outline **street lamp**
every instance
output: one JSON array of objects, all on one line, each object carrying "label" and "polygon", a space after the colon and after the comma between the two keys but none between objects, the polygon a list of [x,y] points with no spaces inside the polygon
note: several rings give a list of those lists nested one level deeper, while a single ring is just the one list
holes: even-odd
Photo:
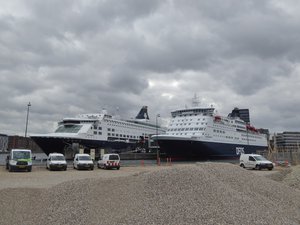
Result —
[{"label": "street lamp", "polygon": [[156,143],[157,157],[157,162],[159,166],[160,164],[160,156],[158,142],[158,137],[157,139],[158,131],[158,117],[160,117],[160,114],[157,114],[156,117]]},{"label": "street lamp", "polygon": [[27,106],[27,114],[26,121],[25,134],[25,139],[27,136],[27,130],[28,124],[29,110],[30,105],[31,107],[30,101]]}]

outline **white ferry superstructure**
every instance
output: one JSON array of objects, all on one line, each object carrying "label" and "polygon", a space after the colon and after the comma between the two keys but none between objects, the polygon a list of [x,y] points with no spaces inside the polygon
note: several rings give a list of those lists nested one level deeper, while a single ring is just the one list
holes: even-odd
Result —
[{"label": "white ferry superstructure", "polygon": [[200,107],[192,107],[194,108],[183,109],[174,111],[171,113],[172,117],[166,133],[153,136],[153,140],[157,140],[159,146],[162,152],[166,153],[167,157],[184,158],[217,158],[222,157],[236,158],[242,153],[252,153],[258,150],[263,150],[267,148],[267,138],[266,134],[260,132],[248,123],[238,117],[239,109],[235,108],[228,116],[221,116],[216,114],[214,107],[208,107],[204,108]]},{"label": "white ferry superstructure", "polygon": [[103,110],[102,113],[96,114],[82,114],[72,118],[65,118],[57,124],[58,126],[54,133],[33,135],[30,136],[47,155],[52,152],[57,152],[65,154],[71,149],[75,143],[83,148],[94,149],[99,153],[100,149],[105,149],[106,152],[117,151],[117,152],[134,150],[136,147],[138,142],[146,140],[153,134],[161,134],[165,133],[165,129],[157,125],[150,122],[147,110],[147,106],[143,106],[136,118],[129,120],[123,120],[116,118],[111,115],[107,114],[106,110]]}]

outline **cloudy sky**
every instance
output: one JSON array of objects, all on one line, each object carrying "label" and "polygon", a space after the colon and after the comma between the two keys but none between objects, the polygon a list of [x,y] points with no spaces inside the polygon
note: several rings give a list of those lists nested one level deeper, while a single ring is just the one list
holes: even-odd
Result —
[{"label": "cloudy sky", "polygon": [[119,114],[124,118],[134,117],[143,105],[148,105],[150,117],[155,121],[155,115],[159,113],[163,122],[168,119],[172,110],[191,105],[192,98],[196,92],[204,105],[214,104],[220,115],[226,115],[235,107],[250,109],[252,124],[258,127],[268,128],[271,132],[292,131],[300,131],[300,106],[299,102],[300,72],[300,2],[296,0],[243,0],[176,0],[123,0],[73,0],[28,0],[24,1],[0,0],[0,97],[0,133],[17,134],[24,135],[26,119],[27,103],[31,103],[29,118],[28,133],[44,133],[52,131],[56,122],[65,117],[84,113],[99,112],[104,108],[114,114]]}]

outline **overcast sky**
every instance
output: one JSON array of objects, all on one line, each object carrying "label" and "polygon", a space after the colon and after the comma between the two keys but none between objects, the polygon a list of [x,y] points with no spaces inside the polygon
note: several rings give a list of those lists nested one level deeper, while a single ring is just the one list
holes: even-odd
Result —
[{"label": "overcast sky", "polygon": [[31,103],[28,128],[28,134],[52,132],[55,123],[65,117],[70,117],[82,113],[96,113],[105,108],[113,114],[119,114],[124,118],[135,117],[141,106],[147,105],[151,119],[155,121],[155,115],[159,113],[163,121],[168,120],[171,111],[190,105],[196,92],[204,105],[214,104],[220,115],[227,115],[234,107],[249,108],[252,124],[258,128],[268,128],[271,132],[300,131],[300,106],[299,102],[300,72],[300,2],[296,0],[208,0],[150,0],[101,0],[64,1],[58,0],[28,0],[24,1],[0,0],[0,97],[0,133],[17,134],[24,135],[26,119],[27,103]]}]

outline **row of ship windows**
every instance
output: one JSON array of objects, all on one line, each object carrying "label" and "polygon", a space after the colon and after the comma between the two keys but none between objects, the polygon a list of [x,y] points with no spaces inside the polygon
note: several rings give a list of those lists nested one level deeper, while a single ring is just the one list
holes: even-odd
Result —
[{"label": "row of ship windows", "polygon": [[[239,140],[239,138],[237,137],[226,136],[218,135],[213,135],[216,137],[222,137],[223,138]],[[172,133],[174,135],[190,135],[190,133],[174,133],[176,132]],[[205,133],[202,133],[200,134],[205,135]],[[194,136],[196,133],[193,133]],[[242,138],[242,140],[246,140],[244,139]],[[254,139],[253,141],[255,141]]]},{"label": "row of ship windows", "polygon": [[[197,116],[200,114],[186,114],[184,115],[179,115],[179,117],[184,117],[193,116]],[[209,113],[200,113],[204,116],[210,115],[209,114]]]},{"label": "row of ship windows", "polygon": [[179,129],[176,128],[172,129],[168,129],[168,131],[189,131],[187,130],[191,131],[195,130],[196,131],[200,130],[201,131],[206,129],[204,128],[200,127],[202,128],[177,128]]},{"label": "row of ship windows", "polygon": [[[102,127],[97,127],[95,124],[92,128],[91,126],[91,129],[98,130],[102,130]],[[115,132],[115,129],[113,128],[107,128],[107,131]],[[139,129],[141,130],[143,128],[140,127]],[[148,129],[149,131],[149,128]]]},{"label": "row of ship windows", "polygon": [[120,126],[126,128],[144,129],[152,130],[152,129],[146,126],[133,124],[129,123],[120,122],[116,121],[107,120],[108,124],[107,122],[107,125],[112,126]]},{"label": "row of ship windows", "polygon": [[259,136],[254,136],[250,134],[246,135],[242,134],[242,137],[250,138],[261,139],[263,138]]},{"label": "row of ship windows", "polygon": [[[107,131],[110,132],[115,132],[115,129],[113,128],[107,128]],[[98,130],[96,129],[101,130],[102,130],[102,127],[100,127],[94,126],[94,128],[93,126],[94,130]],[[102,135],[102,132],[98,132],[99,135]],[[94,131],[94,134],[97,134],[97,132],[98,131]]]},{"label": "row of ship windows", "polygon": [[132,124],[123,122],[109,120],[105,120],[108,122],[108,125],[116,126],[117,125],[122,125],[127,127],[132,126],[137,127]]},{"label": "row of ship windows", "polygon": [[220,137],[230,139],[234,139],[234,137],[229,136],[215,135],[214,136],[216,137]]},{"label": "row of ship windows", "polygon": [[[234,121],[230,120],[230,121],[226,119],[224,119],[220,121],[215,121],[218,122],[224,122],[225,121],[227,123],[235,124],[234,123]],[[236,124],[240,124],[245,125],[245,123],[241,121],[235,121]],[[235,126],[236,125],[234,125],[234,126]]]},{"label": "row of ship windows", "polygon": [[[174,125],[178,126],[181,125],[179,126],[186,125],[191,125],[191,123],[186,124],[188,123],[179,123],[181,124],[177,123],[179,124],[174,124]],[[207,123],[203,123],[202,121],[201,125],[207,125]],[[196,123],[196,125],[199,125],[201,123]],[[169,126],[173,126],[173,124],[169,124],[171,125]]]},{"label": "row of ship windows", "polygon": [[99,129],[97,130],[102,130],[102,127],[98,127],[95,125],[92,127],[90,128],[95,130]]},{"label": "row of ship windows", "polygon": [[213,132],[220,133],[226,134],[225,133],[225,131],[219,130],[215,130],[214,128]]},{"label": "row of ship windows", "polygon": [[[189,121],[188,119],[181,119],[183,120],[178,120],[175,122],[179,122],[182,121],[183,122],[185,121]],[[202,120],[201,119],[199,117],[198,121]],[[204,121],[207,119],[203,118],[202,119]],[[194,120],[192,119],[190,119],[190,121],[192,121]],[[171,121],[174,122],[176,121],[174,120]]]},{"label": "row of ship windows", "polygon": [[227,128],[236,127],[235,125],[231,125],[229,126],[225,124],[215,124],[217,123],[213,124],[213,127],[218,128],[223,128],[223,129]]},{"label": "row of ship windows", "polygon": [[[175,132],[170,134],[174,135],[191,135],[191,133],[177,133],[176,134]],[[195,131],[193,134],[192,132],[192,135],[196,135]],[[204,133],[200,133],[201,134],[199,135],[204,135]],[[197,134],[198,136],[199,134],[199,133]]]},{"label": "row of ship windows", "polygon": [[214,137],[220,137],[228,139],[231,139],[234,140],[232,139],[239,140],[241,139],[237,137],[228,136],[218,135],[214,135]]},{"label": "row of ship windows", "polygon": [[[244,125],[245,123],[246,122],[242,121],[235,120],[235,122],[235,123]],[[191,121],[193,121],[193,119],[181,119],[183,120],[178,119],[180,120],[176,121],[177,122],[183,121],[182,122],[190,120]],[[222,119],[226,122],[229,123],[229,122],[233,124],[234,122],[234,121],[230,120],[230,121],[226,119]],[[205,119],[207,118],[202,118],[203,121],[207,120]],[[200,118],[196,119],[199,121],[202,119]],[[175,122],[175,120],[172,120],[172,122]]]},{"label": "row of ship windows", "polygon": [[[238,137],[225,136],[219,135],[213,135],[219,137],[223,137],[224,139],[224,137],[228,139],[231,139],[240,140]],[[242,140],[245,141],[249,140],[250,141],[257,141],[254,139],[250,138],[246,139],[248,138],[241,138],[241,139]]]},{"label": "row of ship windows", "polygon": [[[94,128],[93,126],[94,130],[98,130],[96,129],[101,130],[102,130],[102,127],[100,127],[94,126]],[[116,130],[112,128],[107,128],[107,131],[111,131],[113,132]],[[93,132],[95,133],[96,131]]]},{"label": "row of ship windows", "polygon": [[255,143],[256,139],[254,139],[248,138],[249,139],[246,138],[242,138],[242,140],[247,141],[254,141]]},{"label": "row of ship windows", "polygon": [[[213,135],[216,137],[220,137],[230,139],[240,140],[240,138],[236,137],[227,136],[217,135]],[[177,135],[191,135],[191,133],[174,133],[176,132],[170,134]],[[249,139],[249,141],[257,141],[254,139]],[[247,141],[247,139],[242,138],[242,140]],[[205,135],[205,133],[200,133],[203,135]],[[196,132],[192,133],[194,135],[197,133],[194,133]]]},{"label": "row of ship windows", "polygon": [[[112,133],[108,133],[107,135],[110,136],[120,137],[124,137],[127,138],[125,137],[130,138],[139,138],[139,136],[129,135],[116,134]],[[98,135],[96,134],[101,135],[102,135],[102,132],[100,132],[94,131],[94,135]],[[145,135],[146,137],[148,136],[146,135]]]}]

